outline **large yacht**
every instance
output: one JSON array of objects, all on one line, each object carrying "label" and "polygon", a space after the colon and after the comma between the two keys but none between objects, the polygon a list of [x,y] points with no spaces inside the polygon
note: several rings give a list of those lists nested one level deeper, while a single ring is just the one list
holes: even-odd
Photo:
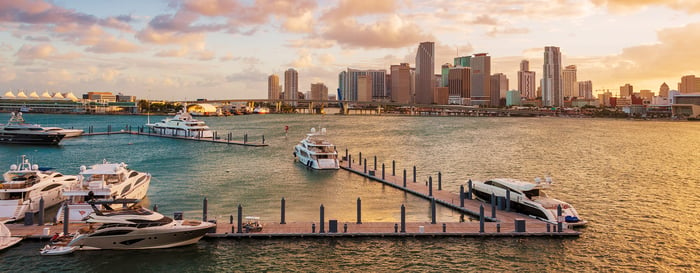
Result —
[{"label": "large yacht", "polygon": [[321,128],[320,132],[316,132],[315,128],[311,128],[311,132],[306,135],[306,136],[299,144],[295,145],[293,154],[300,162],[308,167],[319,170],[324,169],[339,169],[339,162],[337,152],[333,144],[326,140],[326,128]]},{"label": "large yacht", "polygon": [[[146,195],[150,184],[151,176],[149,173],[141,172],[129,169],[125,163],[110,163],[105,160],[100,164],[91,165],[89,169],[85,166],[80,166],[80,182],[63,192],[63,196],[66,198],[68,209],[70,222],[82,221],[93,209],[87,202],[91,200],[95,200],[132,199],[143,199]],[[57,213],[56,219],[60,222],[64,221],[63,205]]]},{"label": "large yacht", "polygon": [[51,207],[63,201],[62,191],[75,185],[79,182],[78,176],[68,175],[64,175],[58,172],[53,171],[49,168],[40,167],[36,164],[32,165],[29,160],[23,154],[20,164],[12,164],[9,171],[4,173],[2,184],[0,184],[0,222],[6,222],[18,220],[24,218],[26,212],[35,213],[39,211],[40,205],[40,201],[43,197],[45,208]]},{"label": "large yacht", "polygon": [[197,243],[210,229],[215,227],[214,223],[191,220],[174,220],[159,213],[143,208],[138,205],[116,209],[112,209],[108,203],[102,203],[108,209],[99,209],[95,206],[92,213],[87,216],[86,222],[91,226],[79,230],[77,235],[66,245],[80,250],[109,249],[147,249],[175,247]]},{"label": "large yacht", "polygon": [[535,183],[513,179],[501,178],[488,180],[484,182],[474,181],[472,191],[478,199],[487,202],[491,202],[492,193],[497,197],[506,197],[506,191],[510,189],[510,206],[514,211],[532,216],[553,223],[558,223],[557,214],[558,206],[561,205],[562,209],[563,222],[572,227],[581,226],[585,225],[587,221],[581,219],[573,206],[563,201],[549,197],[543,190],[551,187],[551,179],[547,178],[543,183],[540,178],[535,179]]},{"label": "large yacht", "polygon": [[146,126],[152,129],[157,134],[178,136],[202,138],[213,138],[213,131],[206,125],[204,121],[194,119],[190,113],[183,109],[178,112],[174,117],[164,119],[159,122],[146,124]]},{"label": "large yacht", "polygon": [[26,123],[21,112],[12,114],[7,124],[3,125],[0,125],[0,143],[17,144],[55,145],[58,145],[65,136],[63,133],[53,131],[49,131],[39,125]]}]

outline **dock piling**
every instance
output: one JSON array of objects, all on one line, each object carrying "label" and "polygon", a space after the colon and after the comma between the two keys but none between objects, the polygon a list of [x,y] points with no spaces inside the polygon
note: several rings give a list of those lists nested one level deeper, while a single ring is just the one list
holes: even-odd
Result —
[{"label": "dock piling", "polygon": [[324,226],[325,222],[324,217],[324,207],[322,203],[320,206],[320,220],[319,225],[320,223],[319,232],[320,233],[325,233]]},{"label": "dock piling", "polygon": [[479,215],[480,228],[479,232],[482,233],[484,232],[484,218],[485,220],[484,213],[484,208],[483,203],[481,206],[480,204]]},{"label": "dock piling", "polygon": [[401,233],[405,233],[406,231],[406,227],[405,210],[405,206],[403,203],[401,206]]},{"label": "dock piling", "polygon": [[500,223],[497,223],[496,226],[498,234],[499,233],[501,232],[501,227]]},{"label": "dock piling", "polygon": [[[358,164],[362,164],[362,159],[363,161],[362,155],[361,151],[360,153],[359,151],[359,161],[360,163]],[[366,160],[365,161],[366,163]]]},{"label": "dock piling", "polygon": [[403,169],[403,187],[406,188],[406,169]]},{"label": "dock piling", "polygon": [[33,225],[33,216],[34,216],[32,212],[27,211],[27,212],[24,213],[24,224],[25,226],[29,226]]},{"label": "dock piling", "polygon": [[265,144],[265,137],[266,136],[262,135],[262,144]]},{"label": "dock piling", "polygon": [[442,189],[441,184],[442,178],[441,180],[442,175],[441,177],[441,172],[438,172],[438,191],[441,191]]},{"label": "dock piling", "polygon": [[560,203],[557,207],[557,232],[562,232],[563,228],[563,223],[561,218],[562,218],[563,213],[561,204]]},{"label": "dock piling", "polygon": [[385,180],[385,165],[386,164],[382,163],[382,180]]},{"label": "dock piling", "polygon": [[413,169],[413,181],[415,184],[416,180],[416,167],[414,164]]},{"label": "dock piling", "polygon": [[233,224],[233,219],[234,219],[233,215],[230,215],[229,221],[230,219],[229,224]]},{"label": "dock piling", "polygon": [[377,170],[377,157],[375,154],[374,159],[374,168],[372,169]]},{"label": "dock piling", "polygon": [[473,183],[470,178],[468,181],[468,185],[467,198],[468,200],[472,200],[472,191]]},{"label": "dock piling", "polygon": [[459,195],[460,199],[460,207],[464,208],[464,185],[460,185],[460,191]]},{"label": "dock piling", "polygon": [[444,234],[446,231],[446,223],[443,223],[442,226],[442,230]]},{"label": "dock piling", "polygon": [[491,215],[492,218],[496,218],[496,200],[495,193],[492,193],[491,196],[491,205],[492,211]]},{"label": "dock piling", "polygon": [[348,227],[347,223],[344,223],[343,230],[344,228],[344,233],[347,233],[347,229]]},{"label": "dock piling", "polygon": [[64,208],[63,206],[64,211],[64,215],[63,222],[64,226],[63,227],[63,234],[65,235],[69,234],[69,224],[70,220],[69,215],[69,209],[68,204],[64,202]]},{"label": "dock piling", "polygon": [[395,160],[392,160],[392,176],[396,176],[395,171]]},{"label": "dock piling", "polygon": [[434,197],[432,198],[431,199],[431,224],[436,224],[436,201]]},{"label": "dock piling", "polygon": [[44,224],[44,216],[45,202],[43,196],[42,196],[39,201],[39,205],[38,220],[38,224],[39,226],[43,226]]},{"label": "dock piling", "polygon": [[433,189],[432,182],[432,176],[429,176],[429,181],[428,185],[429,189],[429,195],[427,196],[433,196],[433,192],[432,187]]},{"label": "dock piling", "polygon": [[364,173],[366,174],[367,173],[367,169],[366,158],[364,160],[364,165],[363,163],[364,169]]},{"label": "dock piling", "polygon": [[347,160],[348,158],[348,168],[351,168],[352,167],[351,162],[352,162],[351,155],[348,155]]},{"label": "dock piling", "polygon": [[203,214],[202,218],[203,222],[207,222],[207,217],[208,201],[206,197],[203,200]]},{"label": "dock piling", "polygon": [[398,225],[396,222],[394,225],[394,233],[398,233]]},{"label": "dock piling", "polygon": [[511,197],[511,193],[509,189],[507,189],[506,192],[506,211],[510,212],[511,211],[510,207]]},{"label": "dock piling", "polygon": [[362,224],[361,217],[361,200],[358,196],[357,201],[357,224]]},{"label": "dock piling", "polygon": [[312,232],[310,233],[315,233],[315,229],[316,227],[315,223],[312,223]]},{"label": "dock piling", "polygon": [[286,202],[284,196],[281,200],[281,219],[280,224],[286,224],[285,219],[285,209],[286,211],[285,204]]},{"label": "dock piling", "polygon": [[243,219],[242,214],[242,207],[240,203],[238,206],[238,216],[237,233],[242,233],[242,223]]}]

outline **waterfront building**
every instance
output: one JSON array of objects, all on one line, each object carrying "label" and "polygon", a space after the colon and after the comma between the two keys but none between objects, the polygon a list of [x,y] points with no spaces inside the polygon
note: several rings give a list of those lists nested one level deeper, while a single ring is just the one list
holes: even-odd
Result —
[{"label": "waterfront building", "polygon": [[341,101],[349,101],[347,96],[348,92],[348,86],[347,72],[345,71],[341,71],[338,76],[338,96],[339,94],[338,100]]},{"label": "waterfront building", "polygon": [[646,103],[644,104],[649,104],[654,96],[656,94],[650,90],[640,90],[639,95],[639,97]]},{"label": "waterfront building", "polygon": [[[386,70],[364,70],[348,68],[346,73],[341,72],[339,76],[340,88],[343,96],[343,100],[350,101],[362,101],[383,100],[389,98],[386,89]],[[363,100],[359,100],[358,87],[358,78],[361,76],[368,76],[372,81],[369,86],[370,94],[369,99]],[[362,79],[366,81],[366,78]]]},{"label": "waterfront building", "polygon": [[570,65],[565,67],[565,68],[562,72],[563,92],[563,97],[568,98],[576,97],[580,96],[579,91],[577,79],[577,69],[575,65]]},{"label": "waterfront building", "polygon": [[628,83],[623,86],[620,86],[620,97],[631,97],[633,93],[633,86]]},{"label": "waterfront building", "polygon": [[441,70],[441,82],[440,87],[447,87],[448,85],[448,78],[449,70],[453,67],[452,64],[448,63],[446,63],[442,65]]},{"label": "waterfront building", "polygon": [[668,98],[669,94],[669,86],[664,82],[660,87],[659,92],[659,96],[661,97]]},{"label": "waterfront building", "polygon": [[506,105],[507,107],[514,106],[514,105],[517,106],[521,105],[521,100],[520,91],[516,90],[509,90],[511,91],[507,91],[506,98]]},{"label": "waterfront building", "polygon": [[471,94],[471,105],[486,105],[490,104],[491,78],[491,57],[486,54],[488,53],[477,53],[470,60],[471,68],[470,72]]},{"label": "waterfront building", "polygon": [[592,81],[588,80],[586,81],[580,81],[577,83],[578,87],[578,93],[579,91],[578,97],[583,98],[587,100],[593,99],[593,94]]},{"label": "waterfront building", "polygon": [[[97,102],[115,102],[118,100],[117,99],[116,95],[115,95],[110,92],[88,92],[86,98],[89,100]],[[55,99],[56,98],[65,98],[61,93],[58,93],[54,94]],[[16,96],[20,98],[20,95]]]},{"label": "waterfront building", "polygon": [[508,85],[508,80],[506,75],[502,73],[498,73],[491,76],[491,80],[490,87],[491,88],[490,95],[490,105],[493,107],[497,107],[502,106],[500,102],[502,98],[504,99],[509,88]]},{"label": "waterfront building", "polygon": [[520,69],[518,72],[518,89],[520,92],[521,97],[529,99],[534,99],[537,97],[536,90],[536,73],[533,71],[529,71],[529,60],[522,60],[520,64]]},{"label": "waterfront building", "polygon": [[607,107],[609,107],[613,104],[611,104],[611,100],[613,97],[611,92],[609,91],[605,91],[607,92],[601,93],[598,96],[599,101],[599,105]]},{"label": "waterfront building", "polygon": [[279,78],[277,75],[273,74],[268,77],[268,99],[273,100],[279,99],[281,94],[281,90],[279,90],[280,82],[279,83]]},{"label": "waterfront building", "polygon": [[692,93],[700,92],[700,78],[696,77],[694,76],[696,75],[686,75],[681,78],[681,82],[678,85],[678,90],[681,94]]},{"label": "waterfront building", "polygon": [[411,91],[412,82],[411,77],[411,69],[408,63],[402,63],[398,65],[391,65],[390,69],[391,87],[391,101],[394,102],[405,104],[411,103],[412,94]]},{"label": "waterfront building", "polygon": [[295,101],[290,104],[295,105],[298,98],[298,94],[299,90],[298,85],[298,73],[295,69],[291,68],[285,71],[285,82],[284,84],[285,100]]},{"label": "waterfront building", "polygon": [[328,100],[328,90],[327,86],[323,83],[312,83],[311,86],[310,94],[309,99],[314,100]]},{"label": "waterfront building", "polygon": [[455,57],[454,60],[454,67],[471,67],[471,56],[463,56],[459,57]]},{"label": "waterfront building", "polygon": [[416,77],[415,100],[417,104],[430,104],[434,102],[433,81],[434,83],[434,42],[422,42],[419,46],[415,57],[416,69],[415,71]]},{"label": "waterfront building", "polygon": [[544,57],[542,87],[542,97],[543,105],[546,106],[562,107],[564,105],[561,76],[561,53],[559,47],[545,46]]},{"label": "waterfront building", "polygon": [[356,76],[356,81],[357,99],[354,101],[364,102],[368,102],[372,101],[372,76],[367,74],[360,74]]},{"label": "waterfront building", "polygon": [[434,96],[433,94],[434,100],[433,104],[443,105],[447,105],[449,101],[449,92],[448,87],[434,87]]},{"label": "waterfront building", "polygon": [[448,75],[448,80],[449,100],[448,104],[455,104],[464,105],[464,99],[470,99],[470,90],[471,86],[470,79],[470,74],[471,68],[467,67],[463,67],[455,67],[449,70]]}]

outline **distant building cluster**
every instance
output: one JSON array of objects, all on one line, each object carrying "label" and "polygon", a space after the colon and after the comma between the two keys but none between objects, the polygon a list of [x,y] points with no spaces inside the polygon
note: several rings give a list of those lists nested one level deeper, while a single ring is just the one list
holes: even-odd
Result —
[{"label": "distant building cluster", "polygon": [[53,113],[93,113],[116,112],[124,112],[135,113],[138,111],[136,103],[136,97],[119,94],[114,94],[110,92],[89,92],[79,97],[75,96],[73,92],[51,92],[45,91],[40,95],[35,91],[31,91],[28,96],[25,91],[20,90],[16,92],[10,91],[5,92],[0,98],[0,111],[15,111],[30,112]]}]

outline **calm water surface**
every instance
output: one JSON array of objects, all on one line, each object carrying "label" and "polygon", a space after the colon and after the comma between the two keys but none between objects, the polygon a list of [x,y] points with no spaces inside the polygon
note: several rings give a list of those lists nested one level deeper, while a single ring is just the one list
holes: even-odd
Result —
[{"label": "calm water surface", "polygon": [[[208,198],[211,217],[224,222],[242,204],[245,215],[258,215],[265,221],[279,221],[280,198],[287,199],[287,222],[318,221],[318,207],[323,203],[327,218],[347,222],[355,221],[355,200],[362,197],[363,221],[399,222],[401,204],[406,204],[408,221],[430,221],[429,202],[343,171],[331,172],[310,171],[292,161],[292,148],[311,127],[324,126],[342,154],[347,147],[355,159],[360,151],[371,160],[377,155],[379,165],[397,160],[397,172],[417,166],[419,183],[442,171],[444,190],[457,192],[465,180],[509,177],[529,180],[549,174],[556,182],[549,194],[573,204],[590,224],[577,239],[523,238],[428,238],[382,239],[377,238],[226,240],[204,240],[195,245],[172,249],[141,251],[84,251],[61,257],[41,257],[37,251],[45,242],[27,241],[0,253],[0,271],[119,272],[323,271],[507,271],[530,272],[556,271],[573,272],[696,272],[700,266],[700,210],[699,205],[700,155],[700,123],[598,119],[419,117],[367,116],[252,115],[246,116],[202,118],[221,135],[231,132],[241,141],[246,131],[251,141],[259,141],[263,134],[269,147],[256,148],[129,135],[92,136],[64,140],[60,147],[0,146],[0,166],[3,172],[24,153],[41,166],[51,166],[66,174],[76,174],[80,165],[91,165],[102,161],[125,162],[133,169],[152,173],[154,178],[146,201],[167,215],[183,210],[186,218],[201,218],[202,198]],[[144,125],[146,116],[28,115],[26,120],[44,125],[83,128],[93,125],[98,130]],[[438,222],[459,221],[459,215],[447,209],[437,209]],[[9,114],[0,114],[0,121],[8,119]],[[288,136],[284,132],[284,125],[291,127]]]}]

